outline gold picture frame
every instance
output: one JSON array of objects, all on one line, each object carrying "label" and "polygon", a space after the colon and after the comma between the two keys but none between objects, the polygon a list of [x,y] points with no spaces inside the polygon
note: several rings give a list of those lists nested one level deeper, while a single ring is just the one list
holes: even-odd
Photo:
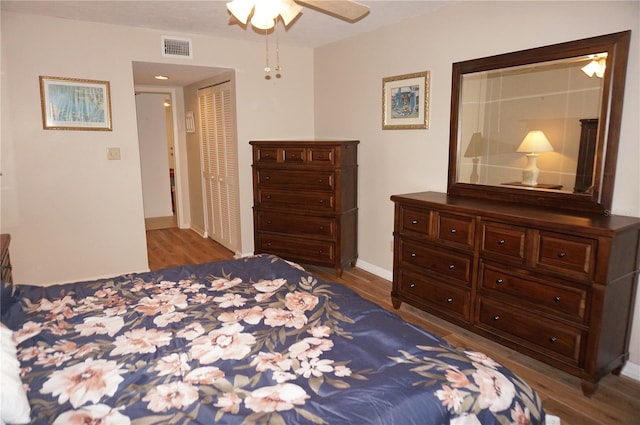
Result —
[{"label": "gold picture frame", "polygon": [[383,95],[382,124],[382,130],[395,129],[429,129],[429,96],[430,88],[429,84],[430,76],[430,71],[423,71],[423,72],[401,75],[383,78],[382,97]]},{"label": "gold picture frame", "polygon": [[112,131],[110,92],[110,83],[106,81],[44,76],[39,76],[40,87],[43,129],[48,130],[79,130]]}]

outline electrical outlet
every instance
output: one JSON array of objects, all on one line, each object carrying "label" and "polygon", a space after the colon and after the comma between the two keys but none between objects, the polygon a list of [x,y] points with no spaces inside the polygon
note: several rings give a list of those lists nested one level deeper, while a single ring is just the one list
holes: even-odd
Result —
[{"label": "electrical outlet", "polygon": [[107,150],[107,159],[110,160],[119,160],[121,159],[120,148],[118,147],[108,147]]}]

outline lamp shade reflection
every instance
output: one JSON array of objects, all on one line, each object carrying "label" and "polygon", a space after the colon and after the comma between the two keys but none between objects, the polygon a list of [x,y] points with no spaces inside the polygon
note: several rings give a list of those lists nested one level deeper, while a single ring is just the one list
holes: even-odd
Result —
[{"label": "lamp shade reflection", "polygon": [[539,152],[549,152],[554,150],[546,136],[542,131],[538,130],[529,131],[518,148],[516,152],[526,152],[527,163],[523,171],[523,175],[522,184],[528,186],[535,186],[538,184],[537,179],[539,174],[539,170],[536,163]]}]

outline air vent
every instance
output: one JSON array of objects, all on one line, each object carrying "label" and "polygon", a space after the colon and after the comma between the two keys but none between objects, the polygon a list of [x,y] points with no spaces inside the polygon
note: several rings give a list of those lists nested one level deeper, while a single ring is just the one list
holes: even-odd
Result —
[{"label": "air vent", "polygon": [[192,58],[192,43],[191,39],[186,38],[174,37],[162,36],[162,55],[165,57],[169,57]]}]

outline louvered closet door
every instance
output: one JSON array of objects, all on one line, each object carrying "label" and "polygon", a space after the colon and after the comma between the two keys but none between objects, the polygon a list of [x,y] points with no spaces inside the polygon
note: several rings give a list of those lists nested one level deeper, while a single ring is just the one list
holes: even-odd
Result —
[{"label": "louvered closet door", "polygon": [[205,207],[205,229],[209,237],[235,252],[240,252],[240,230],[237,146],[235,132],[234,112],[232,108],[232,98],[231,83],[224,83],[219,85],[199,90],[198,94],[200,115],[203,196]]}]

